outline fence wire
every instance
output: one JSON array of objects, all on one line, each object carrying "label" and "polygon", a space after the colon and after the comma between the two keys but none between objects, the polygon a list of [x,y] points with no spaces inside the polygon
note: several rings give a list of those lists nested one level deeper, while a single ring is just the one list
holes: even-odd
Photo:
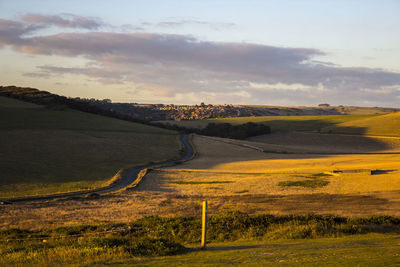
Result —
[{"label": "fence wire", "polygon": [[44,237],[25,238],[5,239],[0,239],[0,242],[5,242],[24,241],[30,241],[39,240],[43,241],[64,239],[71,239],[79,237],[94,236],[99,236],[103,235],[107,233],[118,233],[116,232],[123,233],[127,233],[130,231],[127,229],[113,229],[115,230],[111,230],[93,233],[80,234],[76,234],[63,236],[58,236],[54,237],[50,236],[48,237],[42,236]]}]

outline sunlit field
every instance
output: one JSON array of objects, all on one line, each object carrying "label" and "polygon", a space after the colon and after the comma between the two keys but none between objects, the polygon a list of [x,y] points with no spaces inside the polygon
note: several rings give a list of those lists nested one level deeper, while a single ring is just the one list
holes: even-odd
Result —
[{"label": "sunlit field", "polygon": [[179,143],[176,133],[171,131],[68,109],[62,110],[53,110],[37,105],[1,97],[0,102],[0,160],[0,198],[4,198],[80,190],[103,186],[120,168],[145,164],[151,161],[160,161],[179,156]]},{"label": "sunlit field", "polygon": [[[186,163],[179,168],[156,170],[150,173],[139,187],[140,191],[165,192],[187,196],[216,197],[240,196],[248,201],[253,196],[267,195],[273,198],[285,196],[293,198],[297,195],[307,203],[310,198],[320,196],[320,204],[326,201],[326,197],[338,198],[343,197],[352,197],[360,198],[339,213],[358,209],[357,205],[362,206],[368,202],[361,198],[367,196],[386,200],[376,202],[377,207],[370,207],[370,214],[381,211],[399,214],[392,209],[393,204],[386,201],[397,201],[399,197],[400,185],[400,156],[397,145],[390,152],[379,154],[347,154],[342,155],[310,154],[286,154],[262,152],[240,145],[244,142],[231,140],[229,144],[223,139],[196,136],[195,144],[198,149],[198,157],[194,160]],[[329,212],[324,205],[307,210],[311,212],[324,213]],[[291,202],[286,209],[292,212],[297,212]],[[335,201],[331,201],[330,206],[331,212],[335,213],[339,209],[331,208]],[[284,210],[283,206],[275,210],[280,212]],[[342,207],[343,202],[339,201],[337,207]],[[235,203],[230,203],[231,207],[235,207]],[[264,206],[260,203],[260,209]],[[303,210],[302,207],[296,210]],[[313,201],[318,201],[318,197]],[[240,206],[239,201],[236,206]]]},{"label": "sunlit field", "polygon": [[104,266],[157,266],[240,267],[279,266],[400,267],[400,1],[214,1],[176,0],[134,1],[0,0],[0,266],[67,266],[75,267]]},{"label": "sunlit field", "polygon": [[396,112],[380,116],[366,117],[366,118],[354,121],[347,121],[339,124],[335,127],[330,126],[321,130],[324,132],[338,133],[359,134],[363,134],[379,136],[400,136],[400,112]]},{"label": "sunlit field", "polygon": [[[380,191],[400,190],[400,154],[379,154],[329,155],[307,154],[282,154],[264,153],[256,151],[245,151],[250,148],[239,147],[218,142],[206,137],[196,137],[196,143],[199,148],[199,158],[187,163],[181,169],[171,169],[155,171],[150,176],[160,176],[158,183],[150,178],[152,184],[157,184],[166,190],[175,191],[182,194],[225,195],[237,193],[262,194],[274,194],[283,195],[317,193],[338,194],[361,193]],[[327,181],[326,185],[314,188],[309,186],[281,186],[280,183],[286,181],[321,181]],[[221,158],[221,162],[214,161],[212,156],[222,150],[227,156]],[[379,174],[371,175],[371,170],[382,170]],[[259,159],[255,159],[258,155]]]},{"label": "sunlit field", "polygon": [[220,123],[241,124],[249,122],[261,123],[270,126],[272,132],[291,131],[317,131],[325,127],[331,126],[334,127],[339,124],[350,121],[356,121],[362,119],[382,116],[382,114],[362,114],[360,115],[331,115],[309,116],[268,116],[246,117],[220,118],[190,121],[164,121],[164,123],[176,124],[180,126],[198,128],[203,128],[209,123]]}]

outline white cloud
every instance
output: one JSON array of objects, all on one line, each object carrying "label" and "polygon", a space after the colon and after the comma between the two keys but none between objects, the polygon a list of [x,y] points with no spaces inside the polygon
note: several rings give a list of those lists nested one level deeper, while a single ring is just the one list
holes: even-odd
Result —
[{"label": "white cloud", "polygon": [[297,90],[305,91],[309,91],[314,88],[314,87],[298,83],[291,84],[279,83],[274,84],[262,83],[258,83],[250,82],[250,87],[254,89],[263,91],[274,90],[280,90],[299,91]]}]

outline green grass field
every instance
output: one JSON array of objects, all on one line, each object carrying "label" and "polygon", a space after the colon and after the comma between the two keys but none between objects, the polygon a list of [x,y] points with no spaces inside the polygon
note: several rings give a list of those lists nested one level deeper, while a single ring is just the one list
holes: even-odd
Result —
[{"label": "green grass field", "polygon": [[400,263],[400,257],[398,239],[399,235],[392,235],[374,234],[372,235],[361,235],[349,237],[306,240],[289,240],[262,242],[261,241],[255,242],[243,241],[220,243],[210,245],[208,250],[204,251],[198,251],[176,256],[160,257],[129,261],[135,263],[139,266],[352,266],[398,266]]},{"label": "green grass field", "polygon": [[13,253],[10,247],[0,250],[3,258],[0,262],[4,267],[19,263],[18,266],[27,266],[38,265],[47,266],[56,265],[83,266],[103,265],[164,266],[350,266],[399,266],[400,262],[399,243],[398,245],[399,236],[392,234],[368,234],[337,238],[325,238],[306,240],[253,241],[237,241],[211,244],[206,251],[196,250],[181,255],[149,257],[131,257],[127,251],[116,248],[90,246],[81,248],[73,244],[61,247],[51,244],[46,248],[46,243],[32,246],[28,250],[16,248]]},{"label": "green grass field", "polygon": [[363,115],[332,115],[310,116],[271,116],[249,117],[221,118],[193,121],[187,121],[169,122],[169,123],[187,127],[204,128],[209,122],[220,123],[242,124],[249,122],[261,123],[270,126],[272,132],[287,131],[316,131],[329,126],[333,127],[342,123],[361,120],[362,119],[373,118],[382,116],[382,114],[365,114]]},{"label": "green grass field", "polygon": [[0,266],[19,265],[28,265],[53,266],[61,264],[71,266],[116,265],[161,266],[264,266],[286,265],[294,266],[396,266],[400,265],[399,222],[397,218],[385,216],[358,218],[349,218],[330,216],[285,216],[261,215],[257,217],[249,217],[245,214],[236,212],[227,212],[214,216],[210,216],[208,222],[208,242],[206,250],[199,250],[201,221],[199,217],[175,217],[165,218],[154,216],[146,217],[135,221],[133,225],[137,227],[130,237],[126,223],[113,224],[79,225],[64,227],[50,228],[34,231],[19,229],[0,230]]},{"label": "green grass field", "polygon": [[144,164],[150,161],[160,161],[179,156],[179,146],[176,132],[158,128],[69,109],[61,110],[53,110],[37,105],[7,98],[0,97],[0,198],[63,192],[93,188],[103,186],[120,168]]}]

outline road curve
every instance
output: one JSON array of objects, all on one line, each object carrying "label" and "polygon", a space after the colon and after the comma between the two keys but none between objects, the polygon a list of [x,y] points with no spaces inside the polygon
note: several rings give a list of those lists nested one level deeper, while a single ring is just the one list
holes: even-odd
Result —
[{"label": "road curve", "polygon": [[113,192],[121,189],[128,186],[135,181],[137,176],[140,171],[147,168],[156,167],[160,167],[168,165],[174,165],[179,164],[191,159],[194,154],[194,149],[189,139],[187,134],[183,134],[180,139],[184,147],[185,153],[181,159],[168,161],[161,163],[151,164],[135,168],[125,173],[121,181],[116,184],[101,188],[91,190],[72,192],[40,196],[34,197],[36,196],[29,197],[8,199],[9,202],[14,203],[23,203],[39,201],[44,201],[56,199],[60,198],[77,197],[82,197],[88,194],[93,193],[101,194]]}]

